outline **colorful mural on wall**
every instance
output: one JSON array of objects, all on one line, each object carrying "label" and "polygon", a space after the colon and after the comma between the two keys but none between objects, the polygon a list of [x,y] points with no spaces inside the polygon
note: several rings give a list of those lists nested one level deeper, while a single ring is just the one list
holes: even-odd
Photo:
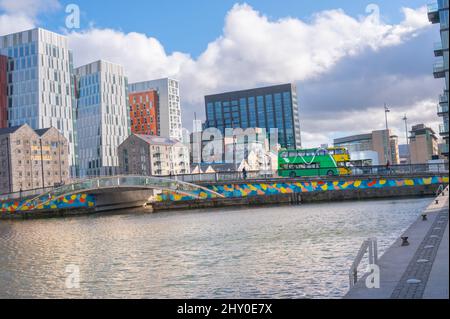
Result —
[{"label": "colorful mural on wall", "polygon": [[[270,195],[312,192],[319,191],[342,190],[377,188],[395,187],[438,184],[449,183],[449,178],[435,176],[427,178],[411,178],[389,179],[360,179],[352,181],[345,180],[339,181],[324,181],[302,182],[276,183],[249,183],[209,186],[206,187],[223,195],[228,198],[233,198],[251,196]],[[164,193],[157,196],[157,201],[180,201],[193,200],[194,198],[189,196],[171,193]],[[195,192],[202,198],[211,198],[213,195],[200,191]]]},{"label": "colorful mural on wall", "polygon": [[[63,209],[72,208],[95,207],[95,199],[92,195],[82,194],[77,194],[75,195],[71,195],[58,198],[52,198],[52,201],[47,204],[43,205],[39,205],[35,208],[39,210],[48,209]],[[28,211],[34,208],[32,203],[28,203],[24,200],[25,201],[20,201],[0,202],[0,212],[7,212],[11,213],[16,212],[19,207],[20,207],[20,211]],[[22,207],[21,208],[22,203],[27,203]]]}]

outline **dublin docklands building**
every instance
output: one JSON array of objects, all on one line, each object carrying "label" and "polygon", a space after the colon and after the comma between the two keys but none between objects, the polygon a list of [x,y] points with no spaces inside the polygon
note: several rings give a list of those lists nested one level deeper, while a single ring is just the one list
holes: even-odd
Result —
[{"label": "dublin docklands building", "polygon": [[273,86],[218,94],[205,96],[206,119],[205,128],[209,128],[213,127],[219,129],[225,135],[225,128],[240,128],[244,129],[257,127],[266,129],[267,133],[270,134],[270,130],[274,128],[278,129],[278,141],[282,148],[301,148],[301,136],[296,88],[295,84],[285,84]]}]

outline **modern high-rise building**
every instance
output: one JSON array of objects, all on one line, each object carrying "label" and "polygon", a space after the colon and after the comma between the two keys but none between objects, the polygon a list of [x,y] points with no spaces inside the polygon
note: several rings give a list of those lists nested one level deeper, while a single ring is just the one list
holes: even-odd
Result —
[{"label": "modern high-rise building", "polygon": [[388,162],[391,164],[400,164],[400,159],[398,147],[398,137],[391,134],[391,130],[382,130],[374,131],[370,133],[350,136],[334,139],[334,146],[344,147],[348,149],[352,162],[356,165],[384,165]]},{"label": "modern high-rise building", "polygon": [[434,132],[431,128],[427,127],[423,124],[413,125],[411,131],[409,147],[410,149],[410,154],[411,164],[423,164],[433,159],[433,156],[438,155],[438,139]]},{"label": "modern high-rise building", "polygon": [[6,56],[0,55],[0,128],[4,128],[8,127],[7,114],[7,61],[8,61]]},{"label": "modern high-rise building", "polygon": [[76,68],[75,72],[77,80],[77,127],[80,176],[94,176],[113,175],[118,173],[119,163],[117,151],[118,147],[130,134],[128,96],[128,83],[122,66],[101,60]]},{"label": "modern high-rise building", "polygon": [[68,40],[65,36],[39,28],[31,30],[0,36],[0,55],[7,56],[7,105],[8,127],[19,126],[25,123],[36,129],[55,127],[68,139],[70,156],[69,161],[72,175],[76,175],[76,167],[73,108],[74,104],[72,54],[68,47]]},{"label": "modern high-rise building", "polygon": [[130,116],[131,132],[136,134],[151,135],[160,135],[159,131],[158,122],[158,95],[157,91],[153,90],[131,93],[129,93]]},{"label": "modern high-rise building", "polygon": [[441,42],[435,43],[434,50],[434,55],[440,59],[433,65],[433,73],[435,78],[445,78],[445,87],[443,93],[439,98],[438,111],[438,115],[443,118],[443,122],[438,129],[445,142],[440,148],[440,153],[448,157],[449,151],[449,110],[448,106],[449,88],[449,0],[439,0],[435,3],[428,5],[428,17],[430,22],[434,24],[439,22],[440,26],[440,30]]},{"label": "modern high-rise building", "polygon": [[301,148],[301,137],[296,88],[294,84],[280,85],[211,95],[205,96],[205,101],[206,117],[205,128],[217,128],[224,136],[226,128],[240,128],[245,129],[254,127],[265,128],[269,137],[271,129],[278,129],[278,140],[281,147],[290,149]]},{"label": "modern high-rise building", "polygon": [[156,80],[134,83],[129,85],[129,94],[134,93],[143,92],[151,90],[156,90],[158,93],[158,104],[157,108],[158,112],[157,121],[159,136],[176,139],[180,141],[182,138],[182,129],[179,82],[177,80],[169,78],[162,79]]}]

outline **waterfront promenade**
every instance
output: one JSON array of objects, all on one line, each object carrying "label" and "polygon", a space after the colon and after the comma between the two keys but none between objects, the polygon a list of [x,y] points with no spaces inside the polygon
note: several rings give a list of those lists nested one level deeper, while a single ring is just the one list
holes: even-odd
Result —
[{"label": "waterfront promenade", "polygon": [[422,215],[405,231],[402,237],[408,237],[409,246],[402,246],[402,238],[397,239],[379,260],[378,265],[380,269],[380,288],[367,288],[365,284],[367,275],[363,276],[344,298],[349,299],[449,299],[449,230],[448,221],[449,199],[449,188],[447,187],[443,193],[435,199],[423,213],[426,217],[425,221]]}]

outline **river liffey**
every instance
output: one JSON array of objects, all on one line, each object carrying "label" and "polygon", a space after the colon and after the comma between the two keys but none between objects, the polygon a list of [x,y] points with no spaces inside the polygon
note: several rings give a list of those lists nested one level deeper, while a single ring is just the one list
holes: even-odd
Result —
[{"label": "river liffey", "polygon": [[368,237],[377,237],[380,255],[418,216],[431,201],[430,197],[413,199],[362,201],[251,208],[202,210],[145,214],[100,215],[74,218],[21,221],[0,221],[0,298],[340,298],[347,292],[349,268],[362,242]]}]

